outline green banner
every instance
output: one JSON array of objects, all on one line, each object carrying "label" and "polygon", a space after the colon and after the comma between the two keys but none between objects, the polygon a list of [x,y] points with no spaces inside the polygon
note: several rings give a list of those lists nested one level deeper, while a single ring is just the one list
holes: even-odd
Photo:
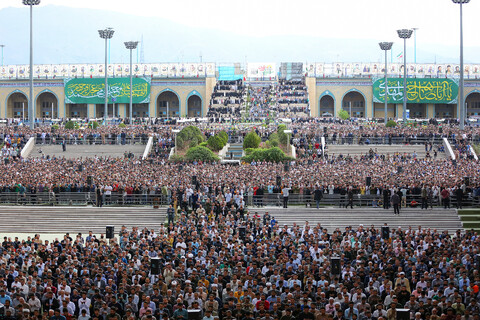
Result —
[{"label": "green banner", "polygon": [[[105,79],[99,78],[77,78],[73,79],[65,79],[64,83],[65,91],[65,103],[80,104],[103,104],[105,100]],[[130,78],[108,78],[108,97],[110,103],[130,103]],[[133,88],[132,93],[133,99],[133,103],[150,103],[150,81],[146,78],[133,78]]]},{"label": "green banner", "polygon": [[[406,85],[407,91],[407,103],[421,103],[444,104],[453,104],[457,103],[458,89],[458,84],[454,81],[450,79],[414,78],[409,78]],[[404,87],[402,78],[388,78],[388,92],[387,103],[403,103],[404,95]],[[374,102],[381,103],[385,103],[385,82],[383,78],[376,80],[373,84],[373,90]]]}]

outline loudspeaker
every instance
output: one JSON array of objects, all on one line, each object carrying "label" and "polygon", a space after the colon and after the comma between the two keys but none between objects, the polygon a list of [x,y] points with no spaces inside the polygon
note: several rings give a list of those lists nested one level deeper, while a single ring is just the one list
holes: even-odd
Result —
[{"label": "loudspeaker", "polygon": [[281,186],[282,180],[281,176],[277,176],[276,179],[276,184],[277,186]]},{"label": "loudspeaker", "polygon": [[327,133],[327,128],[325,125],[323,128],[324,133]]},{"label": "loudspeaker", "polygon": [[398,166],[397,171],[397,173],[402,173],[403,171],[403,167],[402,166]]},{"label": "loudspeaker", "polygon": [[150,269],[152,275],[156,275],[160,274],[160,259],[158,258],[151,258],[151,262]]},{"label": "loudspeaker", "polygon": [[83,165],[79,164],[81,165],[78,165],[78,170],[79,172],[83,172]]},{"label": "loudspeaker", "polygon": [[340,258],[338,257],[332,257],[331,260],[331,274],[334,275],[340,275],[341,273]]},{"label": "loudspeaker", "polygon": [[285,163],[284,166],[284,171],[287,172],[289,171],[289,163]]},{"label": "loudspeaker", "polygon": [[396,309],[397,313],[397,315],[396,320],[410,320],[410,310],[408,309]]},{"label": "loudspeaker", "polygon": [[470,184],[470,177],[464,177],[464,182],[465,186],[469,186]]},{"label": "loudspeaker", "polygon": [[242,226],[240,227],[238,227],[239,237],[243,240],[245,239],[246,231],[246,227]]},{"label": "loudspeaker", "polygon": [[92,183],[93,179],[92,181],[92,176],[87,176],[87,185],[92,185],[93,181]]},{"label": "loudspeaker", "polygon": [[370,186],[371,184],[371,177],[366,177],[366,186]]},{"label": "loudspeaker", "polygon": [[106,226],[106,237],[107,239],[111,239],[114,238],[114,226]]},{"label": "loudspeaker", "polygon": [[382,239],[386,239],[385,240],[390,238],[389,229],[389,227],[387,226],[383,226],[382,229]]},{"label": "loudspeaker", "polygon": [[197,185],[197,176],[192,176],[192,183],[193,185]]},{"label": "loudspeaker", "polygon": [[439,133],[443,133],[443,128],[441,126],[439,129]]}]

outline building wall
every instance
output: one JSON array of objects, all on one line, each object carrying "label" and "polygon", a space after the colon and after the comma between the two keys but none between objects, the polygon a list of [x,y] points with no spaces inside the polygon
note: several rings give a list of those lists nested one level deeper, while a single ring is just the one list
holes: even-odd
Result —
[{"label": "building wall", "polygon": [[[320,98],[325,95],[329,95],[333,97],[335,102],[335,117],[342,108],[342,101],[344,96],[351,91],[356,91],[360,93],[365,97],[366,117],[383,117],[384,113],[382,108],[380,113],[379,104],[373,102],[373,83],[372,79],[364,78],[353,79],[311,78],[307,77],[306,82],[308,89],[311,108],[312,112],[312,116],[320,116],[319,112],[320,106]],[[480,80],[471,80],[465,79],[464,100],[471,93],[480,92]],[[427,117],[435,117],[435,104],[427,104],[426,109]],[[396,111],[397,118],[401,118],[403,114],[403,104],[395,104],[394,107]],[[394,117],[393,109],[390,103],[389,108],[388,117]],[[458,106],[456,108],[456,114],[459,115]],[[374,111],[374,104],[378,107]]]},{"label": "building wall", "polygon": [[[206,115],[213,90],[216,83],[216,79],[212,77],[208,78],[170,79],[152,79],[151,94],[149,109],[150,115],[155,115],[157,98],[160,93],[165,90],[173,91],[179,97],[180,111],[181,117],[187,113],[186,107],[188,98],[193,95],[198,95],[202,101],[202,116]],[[65,103],[64,84],[63,78],[56,80],[34,80],[34,93],[35,105],[38,96],[44,92],[51,92],[57,97],[58,113],[58,117],[65,117],[66,107]],[[11,117],[11,115],[7,115],[7,105],[8,99],[12,93],[19,92],[23,93],[28,99],[29,95],[29,82],[26,80],[10,80],[8,81],[0,81],[0,118]],[[88,104],[88,117],[95,118],[95,104]],[[128,108],[126,104],[119,104],[119,115],[122,117],[126,116],[126,111]]]}]

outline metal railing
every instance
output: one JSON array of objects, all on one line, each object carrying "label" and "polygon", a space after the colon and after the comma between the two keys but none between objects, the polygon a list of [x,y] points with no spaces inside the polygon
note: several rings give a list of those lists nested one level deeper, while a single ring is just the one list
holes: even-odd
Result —
[{"label": "metal railing", "polygon": [[338,136],[334,137],[330,135],[327,137],[325,137],[327,144],[337,144],[341,145],[348,144],[368,144],[397,145],[402,144],[419,145],[423,145],[426,143],[431,143],[434,145],[442,144],[442,137],[411,137],[372,137],[352,136],[340,137]]},{"label": "metal railing", "polygon": [[[6,205],[42,205],[49,206],[96,205],[100,203],[105,206],[165,206],[172,203],[173,197],[162,194],[127,194],[116,192],[112,192],[110,196],[104,194],[98,198],[95,192],[42,192],[36,193],[0,192],[0,203]],[[283,196],[279,193],[268,193],[260,196],[255,195],[251,196],[245,195],[244,199],[246,207],[283,206]],[[353,206],[358,207],[383,207],[383,195],[370,195],[354,194],[353,201]],[[324,194],[319,204],[320,206],[341,207],[345,207],[349,202],[347,195],[335,194]],[[288,201],[288,205],[313,207],[317,206],[313,196],[295,193],[289,195]],[[409,194],[406,199],[402,199],[402,207],[420,207],[422,202],[421,196]],[[467,207],[480,207],[480,196],[475,196],[469,192],[462,200],[462,206]],[[435,197],[427,199],[428,206],[439,207],[444,206],[439,197]],[[457,204],[456,196],[450,196],[450,207],[455,208]],[[198,204],[206,204],[202,199]],[[191,203],[186,202],[187,206],[191,208]]]},{"label": "metal railing", "polygon": [[118,135],[119,136],[108,136],[104,137],[100,136],[88,136],[80,137],[72,136],[74,137],[66,136],[52,136],[44,139],[37,136],[35,139],[35,145],[58,145],[62,144],[65,139],[65,144],[74,145],[114,145],[137,144],[147,144],[149,136],[142,136],[130,137],[128,136],[124,138]]},{"label": "metal railing", "polygon": [[109,195],[102,194],[99,199],[95,192],[60,192],[56,193],[52,192],[26,193],[12,192],[0,192],[0,203],[7,205],[43,205],[47,206],[64,205],[74,205],[78,206],[95,205],[101,204],[107,206],[150,206],[154,205],[163,206],[167,205],[170,201],[171,197],[170,198],[162,194],[132,194],[124,195],[123,193],[113,192]]}]

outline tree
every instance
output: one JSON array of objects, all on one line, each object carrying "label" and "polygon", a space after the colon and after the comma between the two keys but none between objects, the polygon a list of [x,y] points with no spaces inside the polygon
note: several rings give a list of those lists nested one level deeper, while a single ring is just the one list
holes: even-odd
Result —
[{"label": "tree", "polygon": [[126,128],[126,124],[122,122],[122,124],[121,122],[118,126],[121,128]]},{"label": "tree", "polygon": [[261,138],[253,131],[251,131],[251,132],[247,134],[245,138],[243,143],[243,147],[244,149],[251,148],[258,148],[261,142]]},{"label": "tree", "polygon": [[218,151],[222,149],[225,145],[224,140],[218,135],[212,135],[214,136],[210,136],[207,142],[209,148],[214,151]]},{"label": "tree", "polygon": [[220,159],[209,149],[204,147],[198,146],[196,147],[190,148],[187,152],[184,158],[188,161],[199,161],[208,162],[217,161]]},{"label": "tree", "polygon": [[393,120],[389,120],[388,122],[387,120],[386,127],[396,127],[397,125],[397,123]]},{"label": "tree", "polygon": [[342,109],[338,112],[338,115],[341,119],[346,120],[350,118],[349,114],[346,110]]},{"label": "tree", "polygon": [[220,131],[219,133],[218,131],[218,135],[224,142],[224,147],[228,142],[228,138],[229,138],[228,134],[224,131]]},{"label": "tree", "polygon": [[97,121],[90,121],[88,124],[88,128],[97,129],[97,128],[99,125]]},{"label": "tree", "polygon": [[65,127],[65,129],[74,129],[75,127],[75,122],[70,120],[71,121],[66,122]]},{"label": "tree", "polygon": [[253,161],[261,161],[274,162],[276,163],[293,159],[285,155],[285,154],[281,149],[277,147],[275,147],[268,149],[246,149],[246,156],[243,157],[242,160],[249,163]]}]

